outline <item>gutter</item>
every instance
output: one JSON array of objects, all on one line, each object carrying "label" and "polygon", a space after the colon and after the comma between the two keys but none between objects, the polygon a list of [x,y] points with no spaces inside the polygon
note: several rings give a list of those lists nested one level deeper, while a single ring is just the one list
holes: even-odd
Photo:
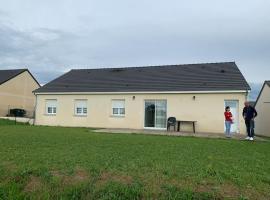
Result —
[{"label": "gutter", "polygon": [[249,90],[225,90],[223,91],[152,91],[134,92],[34,92],[35,95],[97,95],[114,94],[212,94],[235,93],[245,93],[247,94],[251,91]]}]

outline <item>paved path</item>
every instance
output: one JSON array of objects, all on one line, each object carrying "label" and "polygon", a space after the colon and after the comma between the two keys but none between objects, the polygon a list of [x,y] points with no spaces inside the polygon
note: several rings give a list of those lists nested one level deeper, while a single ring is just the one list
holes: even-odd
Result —
[{"label": "paved path", "polygon": [[[205,138],[225,138],[225,135],[220,133],[199,133],[183,132],[166,131],[152,130],[146,130],[126,129],[97,129],[93,131],[95,132],[104,133],[115,133],[134,134],[140,134],[157,135],[176,136],[196,137]],[[230,139],[245,140],[246,135],[240,134],[233,134],[232,138],[228,138]],[[256,136],[255,139],[257,141],[270,141],[270,140],[262,137]]]},{"label": "paved path", "polygon": [[34,119],[33,118],[21,117],[0,117],[0,119],[4,119],[14,121],[16,120],[16,122],[26,123],[30,123],[28,124],[32,125],[34,124]]}]

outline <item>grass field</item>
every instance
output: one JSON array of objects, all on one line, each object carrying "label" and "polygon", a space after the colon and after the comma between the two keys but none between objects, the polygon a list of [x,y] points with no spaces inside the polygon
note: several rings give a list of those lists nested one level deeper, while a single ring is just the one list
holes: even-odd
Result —
[{"label": "grass field", "polygon": [[139,135],[95,133],[90,129],[82,128],[37,127],[0,121],[0,199],[270,199],[270,142],[251,142],[232,140],[212,139]]}]

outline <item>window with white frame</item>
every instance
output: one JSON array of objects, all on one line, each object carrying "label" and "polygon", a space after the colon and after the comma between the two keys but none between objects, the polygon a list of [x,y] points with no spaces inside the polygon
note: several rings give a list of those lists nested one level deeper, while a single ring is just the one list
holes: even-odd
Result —
[{"label": "window with white frame", "polygon": [[46,100],[46,114],[51,115],[55,115],[57,111],[57,100],[55,99],[49,99],[51,100]]},{"label": "window with white frame", "polygon": [[112,115],[117,116],[124,116],[125,114],[125,100],[112,100]]},{"label": "window with white frame", "polygon": [[87,100],[75,100],[75,108],[74,106],[75,110],[75,115],[78,115],[83,116],[87,115]]}]

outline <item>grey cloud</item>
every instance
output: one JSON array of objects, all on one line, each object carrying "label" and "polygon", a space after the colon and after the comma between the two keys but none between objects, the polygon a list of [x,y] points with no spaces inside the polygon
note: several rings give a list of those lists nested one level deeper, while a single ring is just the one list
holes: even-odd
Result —
[{"label": "grey cloud", "polygon": [[[1,25],[0,28],[0,36],[1,34],[0,42],[1,46],[0,51],[0,68],[9,68],[28,67],[35,75],[35,73],[40,75],[42,73],[49,75],[48,77],[43,76],[39,76],[38,79],[42,82],[46,82],[50,79],[55,75],[63,71],[61,68],[62,64],[57,58],[56,51],[53,55],[51,44],[57,39],[51,38],[51,34],[56,35],[57,33],[57,37],[62,37],[61,33],[57,31],[42,30],[38,30],[34,32],[25,32],[17,30],[7,26]],[[59,69],[56,69],[57,65],[59,65]],[[52,75],[48,74],[50,70]],[[43,38],[39,38],[41,34]],[[38,32],[39,36],[36,36]]]},{"label": "grey cloud", "polygon": [[[168,64],[229,61],[236,61],[248,80],[254,82],[261,82],[265,79],[269,79],[270,75],[269,65],[270,61],[270,19],[269,12],[270,2],[265,0],[251,1],[235,1],[231,0],[223,1],[208,0],[200,2],[193,0],[186,2],[174,0],[166,1],[157,0],[153,1],[127,1],[123,0],[107,1],[73,1],[69,0],[63,1],[47,1],[38,4],[29,0],[27,4],[21,4],[20,10],[14,3],[19,1],[11,0],[9,6],[0,17],[0,68],[27,66],[36,74],[41,83],[45,83],[71,68],[127,66],[134,66]],[[27,13],[20,11],[29,9]]]}]

